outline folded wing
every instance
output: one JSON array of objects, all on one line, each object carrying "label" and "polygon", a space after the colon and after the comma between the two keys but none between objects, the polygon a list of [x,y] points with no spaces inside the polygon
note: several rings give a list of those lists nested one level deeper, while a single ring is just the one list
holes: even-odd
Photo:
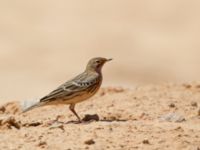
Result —
[{"label": "folded wing", "polygon": [[60,86],[55,90],[50,93],[46,96],[40,99],[40,102],[44,102],[53,101],[58,99],[62,99],[64,98],[65,100],[70,99],[80,94],[86,90],[88,90],[89,91],[94,89],[94,86],[92,86],[98,82],[98,76],[96,75],[91,75],[86,72],[84,72],[84,73],[76,77],[68,82],[65,83]]}]

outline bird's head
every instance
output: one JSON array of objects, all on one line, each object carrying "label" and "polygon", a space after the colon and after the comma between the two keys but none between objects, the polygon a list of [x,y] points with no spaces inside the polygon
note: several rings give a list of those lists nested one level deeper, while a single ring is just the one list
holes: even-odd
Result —
[{"label": "bird's head", "polygon": [[96,57],[98,58],[93,58],[90,60],[89,61],[87,65],[86,70],[88,70],[100,72],[102,68],[103,65],[107,62],[112,60],[113,59],[108,59],[100,57]]}]

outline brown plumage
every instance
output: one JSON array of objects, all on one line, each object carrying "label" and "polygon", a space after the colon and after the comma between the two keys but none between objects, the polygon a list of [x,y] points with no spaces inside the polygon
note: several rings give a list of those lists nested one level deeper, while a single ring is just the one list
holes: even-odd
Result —
[{"label": "brown plumage", "polygon": [[89,98],[95,94],[97,92],[101,85],[103,77],[101,71],[104,64],[113,59],[108,59],[99,57],[91,59],[88,63],[87,66],[84,72],[72,79],[59,86],[59,87],[44,97],[40,99],[40,101],[36,104],[30,107],[23,111],[24,112],[30,111],[34,108],[46,105],[67,104],[71,105],[69,107],[71,111],[75,114],[79,121],[81,121],[80,117],[79,117],[74,108],[76,103],[83,101]]}]

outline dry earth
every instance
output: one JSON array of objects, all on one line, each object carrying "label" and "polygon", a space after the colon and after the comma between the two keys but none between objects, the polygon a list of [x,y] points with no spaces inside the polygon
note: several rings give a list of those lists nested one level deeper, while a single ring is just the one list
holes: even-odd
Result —
[{"label": "dry earth", "polygon": [[[104,88],[92,99],[77,105],[76,110],[83,119],[86,114],[95,115],[92,117],[98,121],[91,120],[80,124],[75,123],[76,119],[68,109],[67,106],[49,106],[35,109],[25,114],[20,114],[21,110],[18,100],[3,105],[0,109],[0,149],[13,150],[33,150],[37,149],[60,150],[72,150],[81,149],[102,150],[106,149],[121,150],[132,150],[136,149],[147,150],[180,150],[184,149],[189,150],[200,150],[200,84],[193,83],[191,84],[171,84],[149,85],[137,87],[133,89],[115,88]],[[56,117],[57,121],[53,122]]]}]

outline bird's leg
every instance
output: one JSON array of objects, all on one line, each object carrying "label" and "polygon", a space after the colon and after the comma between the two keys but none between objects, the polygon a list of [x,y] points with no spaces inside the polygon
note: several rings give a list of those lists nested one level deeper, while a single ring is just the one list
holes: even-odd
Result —
[{"label": "bird's leg", "polygon": [[73,104],[70,104],[69,108],[78,119],[79,122],[81,122],[81,120],[77,113],[76,112],[74,108],[75,108],[75,104],[71,103]]}]

